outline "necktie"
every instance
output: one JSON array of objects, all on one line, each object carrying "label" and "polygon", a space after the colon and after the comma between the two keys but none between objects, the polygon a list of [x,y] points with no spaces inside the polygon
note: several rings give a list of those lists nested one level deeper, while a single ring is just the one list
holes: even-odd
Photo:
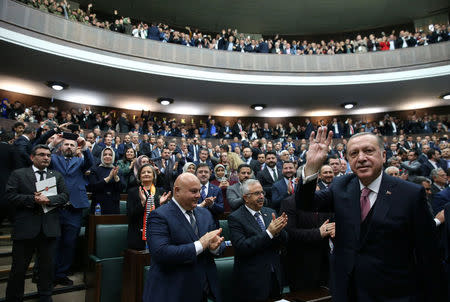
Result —
[{"label": "necktie", "polygon": [[254,215],[255,218],[259,226],[264,233],[266,230],[265,226],[262,220],[261,215],[259,212],[256,212]]},{"label": "necktie", "polygon": [[361,193],[360,201],[361,211],[361,221],[362,223],[365,219],[370,210],[370,202],[369,197],[368,197],[371,191],[369,188],[365,187],[364,187]]},{"label": "necktie", "polygon": [[190,221],[191,226],[194,232],[198,237],[199,235],[199,233],[197,224],[195,218],[193,214],[193,211],[187,211],[185,212],[189,215]]},{"label": "necktie", "polygon": [[289,194],[293,194],[294,192],[294,188],[291,180],[288,180],[288,192]]},{"label": "necktie", "polygon": [[36,171],[36,174],[37,172],[40,176],[40,177],[39,181],[43,181],[44,179],[44,175],[45,171]]},{"label": "necktie", "polygon": [[273,168],[272,167],[273,175],[274,182],[278,181],[278,176],[275,168]]},{"label": "necktie", "polygon": [[202,185],[201,190],[201,196],[203,201],[206,197],[206,194],[205,189],[206,191],[206,186],[204,185]]}]

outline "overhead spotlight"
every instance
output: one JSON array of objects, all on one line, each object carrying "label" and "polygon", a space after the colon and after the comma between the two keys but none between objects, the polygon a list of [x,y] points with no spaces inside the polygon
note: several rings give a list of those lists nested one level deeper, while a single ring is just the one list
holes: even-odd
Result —
[{"label": "overhead spotlight", "polygon": [[341,104],[342,107],[348,110],[354,108],[357,104],[354,102],[350,103],[345,103]]},{"label": "overhead spotlight", "polygon": [[266,105],[264,104],[254,104],[249,107],[255,110],[258,111],[264,110],[262,109],[266,108]]},{"label": "overhead spotlight", "polygon": [[441,94],[441,98],[445,100],[450,100],[450,93],[446,93],[442,95]]},{"label": "overhead spotlight", "polygon": [[68,89],[69,87],[69,85],[63,82],[57,81],[47,81],[46,84],[49,87],[57,91],[62,91],[60,90]]},{"label": "overhead spotlight", "polygon": [[172,104],[174,101],[174,99],[165,97],[161,97],[157,99],[157,102],[164,106],[166,106]]}]

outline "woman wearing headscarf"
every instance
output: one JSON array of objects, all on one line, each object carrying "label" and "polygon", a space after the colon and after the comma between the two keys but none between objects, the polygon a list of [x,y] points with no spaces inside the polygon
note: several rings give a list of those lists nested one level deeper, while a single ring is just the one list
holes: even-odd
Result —
[{"label": "woman wearing headscarf", "polygon": [[115,151],[109,147],[105,147],[101,153],[101,163],[96,167],[92,168],[88,178],[89,182],[87,190],[92,192],[92,200],[90,209],[91,213],[94,213],[96,205],[100,203],[101,209],[101,214],[120,214],[120,194],[122,191],[123,186],[118,167],[114,167]]},{"label": "woman wearing headscarf", "polygon": [[218,186],[222,191],[223,200],[224,204],[224,211],[227,212],[231,212],[231,208],[227,201],[226,194],[227,188],[235,183],[235,181],[230,181],[227,176],[225,167],[221,164],[217,164],[214,169],[214,175],[215,179],[211,181],[211,184]]},{"label": "woman wearing headscarf", "polygon": [[122,159],[117,162],[117,166],[119,167],[119,171],[122,176],[124,180],[124,192],[127,192],[131,175],[133,175],[134,171],[134,165],[136,161],[136,152],[132,147],[128,147],[125,151],[125,153],[123,159]]},{"label": "woman wearing headscarf", "polygon": [[142,250],[146,249],[146,236],[147,220],[150,213],[152,211],[161,205],[167,202],[171,195],[171,192],[164,193],[161,188],[156,188],[157,173],[151,164],[145,164],[138,169],[137,180],[138,185],[130,188],[128,192],[127,206],[128,226],[128,248],[138,250]]},{"label": "woman wearing headscarf", "polygon": [[191,162],[187,162],[183,167],[182,169],[183,173],[189,172],[190,173],[195,174],[196,166],[195,164]]}]

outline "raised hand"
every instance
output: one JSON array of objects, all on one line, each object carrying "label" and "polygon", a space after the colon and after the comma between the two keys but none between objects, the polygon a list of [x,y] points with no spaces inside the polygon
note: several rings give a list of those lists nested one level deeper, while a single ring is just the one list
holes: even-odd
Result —
[{"label": "raised hand", "polygon": [[145,207],[146,202],[146,198],[147,199],[144,191],[142,187],[140,185],[139,187],[139,195],[142,206]]},{"label": "raised hand", "polygon": [[202,236],[199,240],[204,250],[208,248],[210,248],[211,242],[212,241],[214,242],[213,238],[220,235],[222,231],[222,228],[221,228],[208,232]]},{"label": "raised hand", "polygon": [[315,137],[315,132],[312,132],[309,139],[309,148],[306,154],[306,163],[304,172],[306,177],[318,172],[320,168],[327,159],[328,151],[332,141],[333,132],[330,130],[327,137],[327,127],[320,127],[317,132],[317,134]]},{"label": "raised hand", "polygon": [[276,217],[274,213],[272,213],[272,221],[269,225],[267,229],[270,233],[274,236],[278,235],[281,231],[287,224],[287,219],[288,221],[287,215],[284,213],[277,218]]},{"label": "raised hand", "polygon": [[170,191],[166,193],[165,193],[161,196],[159,201],[160,203],[160,205],[162,205],[168,201],[170,199],[171,195],[171,191]]}]

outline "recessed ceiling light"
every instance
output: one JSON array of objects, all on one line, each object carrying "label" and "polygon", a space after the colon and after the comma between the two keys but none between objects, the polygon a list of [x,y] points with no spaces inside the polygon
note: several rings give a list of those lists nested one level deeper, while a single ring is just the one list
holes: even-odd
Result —
[{"label": "recessed ceiling light", "polygon": [[354,108],[356,105],[357,104],[353,102],[351,103],[345,103],[341,104],[342,107],[348,110]]},{"label": "recessed ceiling light", "polygon": [[260,111],[264,109],[265,107],[266,109],[266,105],[264,104],[253,104],[255,105],[251,105],[250,107],[255,110]]},{"label": "recessed ceiling light", "polygon": [[68,88],[69,86],[68,84],[58,81],[47,81],[46,84],[49,87],[57,91],[60,91]]},{"label": "recessed ceiling light", "polygon": [[157,102],[164,106],[166,106],[171,104],[175,101],[171,98],[162,97],[158,98]]},{"label": "recessed ceiling light", "polygon": [[446,100],[450,100],[450,93],[445,93],[447,94],[443,94],[442,97],[441,95],[442,99]]}]

